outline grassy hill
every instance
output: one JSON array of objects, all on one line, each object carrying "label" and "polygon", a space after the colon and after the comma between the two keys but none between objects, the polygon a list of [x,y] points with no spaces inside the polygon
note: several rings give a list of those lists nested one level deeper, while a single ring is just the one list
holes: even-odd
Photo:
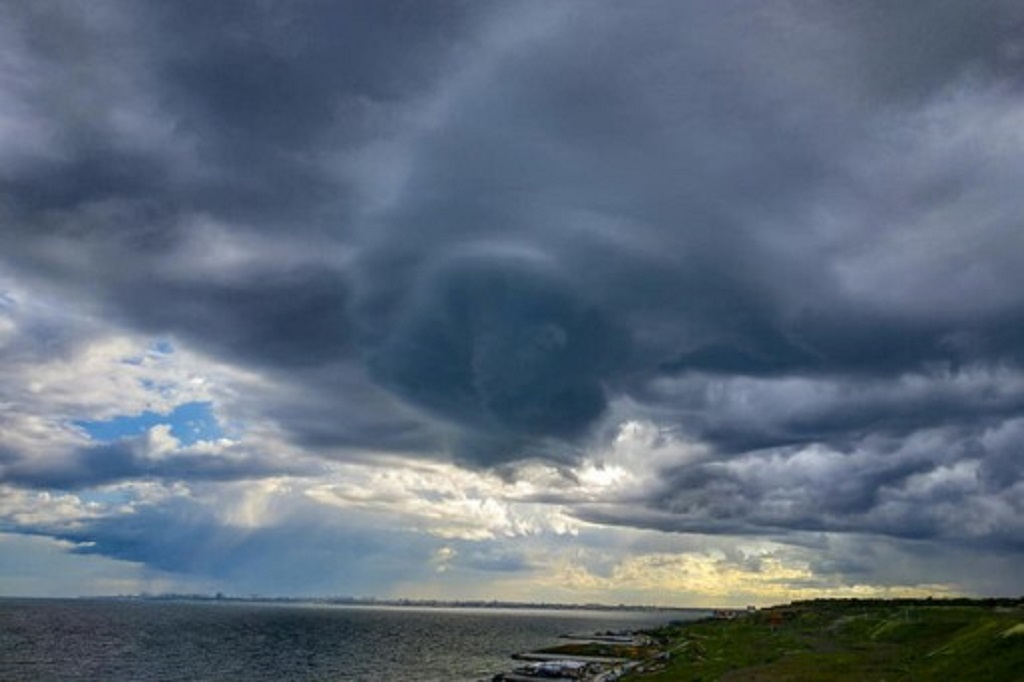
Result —
[{"label": "grassy hill", "polygon": [[669,659],[627,679],[646,682],[667,681],[703,682],[833,681],[940,681],[1024,682],[1024,600],[824,600],[795,603],[744,614],[732,620],[712,620],[674,625],[654,633],[670,655]]}]

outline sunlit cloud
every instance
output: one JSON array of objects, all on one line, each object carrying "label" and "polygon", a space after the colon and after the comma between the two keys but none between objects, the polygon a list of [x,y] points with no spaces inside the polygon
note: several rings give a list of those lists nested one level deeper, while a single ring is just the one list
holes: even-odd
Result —
[{"label": "sunlit cloud", "polygon": [[758,602],[821,594],[999,593],[1012,589],[1023,562],[1024,474],[1018,444],[1024,433],[1024,277],[1019,184],[1023,175],[1021,11],[1008,2],[890,7],[875,3],[704,7],[679,3],[509,6],[423,2],[404,8],[329,3],[206,6],[105,0],[93,3],[10,4],[0,9],[0,524],[4,542],[36,557],[0,570],[18,576],[19,593],[46,592],[47,576],[27,579],[28,566],[83,566],[80,582],[51,575],[54,594],[168,588],[256,592],[692,603]]}]

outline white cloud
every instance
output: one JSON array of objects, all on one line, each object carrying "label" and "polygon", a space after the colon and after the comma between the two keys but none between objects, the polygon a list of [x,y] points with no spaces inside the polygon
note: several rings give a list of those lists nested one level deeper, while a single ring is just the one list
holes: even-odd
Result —
[{"label": "white cloud", "polygon": [[338,465],[306,490],[306,495],[320,504],[347,509],[357,509],[406,527],[440,537],[473,540],[520,537],[544,533],[569,534],[576,532],[578,525],[561,507],[523,501],[519,484],[508,484],[492,473],[467,471],[451,465],[406,462],[404,466],[372,466]]},{"label": "white cloud", "polygon": [[114,512],[123,512],[125,508],[114,508],[110,505],[94,502],[88,502],[73,494],[29,491],[6,485],[0,485],[0,518],[5,526],[13,529],[21,527],[47,529],[57,529],[75,526],[86,520],[98,518]]}]

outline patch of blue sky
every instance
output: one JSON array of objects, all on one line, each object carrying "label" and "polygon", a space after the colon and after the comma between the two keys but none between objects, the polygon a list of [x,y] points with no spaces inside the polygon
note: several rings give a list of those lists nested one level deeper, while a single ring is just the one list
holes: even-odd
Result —
[{"label": "patch of blue sky", "polygon": [[111,419],[94,421],[85,420],[75,421],[74,424],[85,431],[93,440],[107,442],[139,436],[143,434],[156,425],[163,424],[169,425],[171,434],[185,446],[201,441],[215,440],[223,436],[223,432],[212,410],[212,402],[190,402],[179,405],[166,414],[147,411],[134,415],[120,415]]},{"label": "patch of blue sky", "polygon": [[223,432],[212,410],[212,404],[208,402],[189,402],[176,407],[170,414],[168,423],[171,427],[171,433],[181,442],[186,445],[201,441],[215,440],[223,436]]}]

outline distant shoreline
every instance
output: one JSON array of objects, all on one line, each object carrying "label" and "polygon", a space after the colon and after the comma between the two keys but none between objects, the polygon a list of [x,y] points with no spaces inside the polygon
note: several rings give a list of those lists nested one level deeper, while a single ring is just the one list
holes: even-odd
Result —
[{"label": "distant shoreline", "polygon": [[0,595],[0,599],[14,599],[37,600],[55,599],[156,602],[201,602],[206,603],[301,604],[376,607],[528,610],[626,612],[658,612],[711,613],[719,609],[712,607],[685,607],[650,605],[585,603],[527,602],[492,600],[465,600],[395,599],[367,597],[292,597],[221,595],[175,593],[112,595],[87,595],[67,597],[27,596],[10,596]]}]

